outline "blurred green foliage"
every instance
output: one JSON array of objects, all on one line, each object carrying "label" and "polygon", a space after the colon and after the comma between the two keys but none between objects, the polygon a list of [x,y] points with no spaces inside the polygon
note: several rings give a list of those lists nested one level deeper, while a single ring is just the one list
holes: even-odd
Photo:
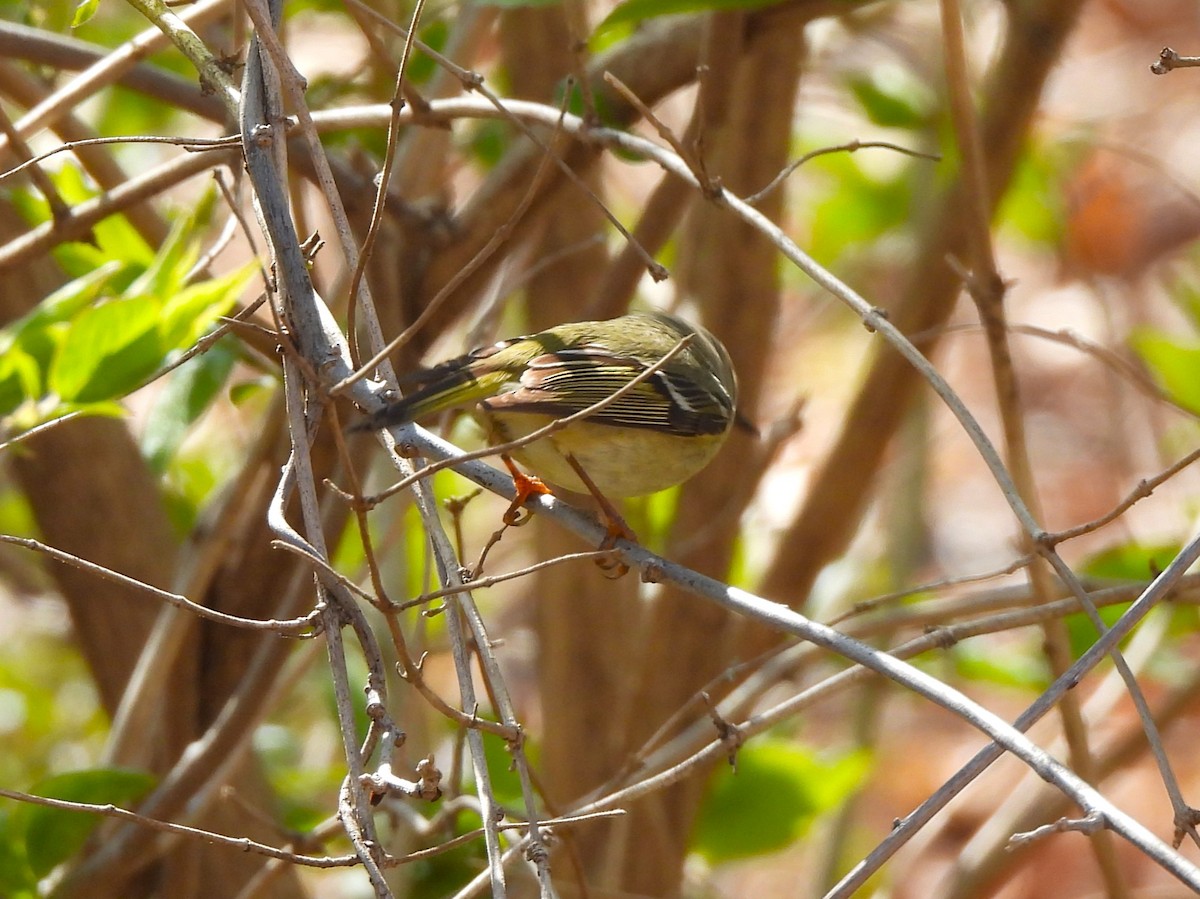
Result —
[{"label": "blurred green foliage", "polygon": [[1041,640],[1032,634],[1027,641],[1007,641],[1003,652],[997,652],[994,643],[982,638],[963,641],[952,649],[953,667],[955,674],[967,682],[981,685],[986,684],[1019,690],[1038,691],[1044,689],[1051,681],[1051,672],[1042,652]]},{"label": "blurred green foliage", "polygon": [[1173,334],[1155,327],[1147,326],[1135,329],[1130,338],[1130,344],[1152,374],[1155,380],[1173,401],[1200,416],[1200,339],[1190,335],[1184,336]]},{"label": "blurred green foliage", "polygon": [[[43,877],[55,867],[76,853],[102,820],[101,815],[38,805],[24,805],[14,818],[23,825],[27,860],[35,876]],[[134,805],[154,786],[155,778],[145,772],[122,769],[98,768],[68,772],[49,778],[35,785],[30,791],[35,795],[78,803],[127,807]]]},{"label": "blurred green foliage", "polygon": [[775,738],[755,739],[738,749],[735,764],[717,768],[690,842],[691,849],[713,864],[781,850],[803,836],[819,816],[843,804],[862,785],[872,765],[869,753],[853,752],[826,758],[794,742]]},{"label": "blurred green foliage", "polygon": [[[63,245],[58,260],[74,279],[45,299],[30,313],[0,331],[0,415],[13,416],[9,423],[20,429],[69,412],[118,414],[113,402],[142,385],[177,352],[194,344],[239,298],[254,270],[250,265],[216,278],[193,280],[189,274],[199,258],[199,235],[211,216],[213,192],[190,215],[178,219],[163,246],[156,254],[121,216],[111,216],[95,226],[94,242]],[[93,194],[75,167],[64,166],[55,181],[67,202],[80,203]],[[32,221],[46,221],[50,213],[47,205],[29,194],[20,194],[18,204]]]},{"label": "blurred green foliage", "polygon": [[[626,0],[614,8],[595,28],[589,43],[593,52],[597,52],[628,36],[639,25],[647,20],[664,16],[732,10],[744,10],[757,9],[778,4],[784,0]],[[507,0],[496,5],[506,5],[509,1],[515,5],[525,5],[522,0]]]},{"label": "blurred green foliage", "polygon": [[[145,790],[146,776],[141,773],[88,768],[98,756],[108,723],[100,708],[88,669],[62,628],[61,614],[52,603],[26,600],[17,608],[23,620],[20,642],[8,641],[0,663],[0,784],[44,796],[86,802],[124,804]],[[0,896],[35,896],[37,880],[58,862],[70,856],[101,820],[97,815],[19,804],[0,808]]]}]

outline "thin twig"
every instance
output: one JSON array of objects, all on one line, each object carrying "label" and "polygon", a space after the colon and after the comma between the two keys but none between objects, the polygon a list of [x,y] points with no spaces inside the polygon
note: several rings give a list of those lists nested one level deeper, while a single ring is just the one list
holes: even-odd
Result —
[{"label": "thin twig", "polygon": [[394,90],[391,101],[394,111],[388,126],[387,141],[382,168],[377,176],[375,199],[367,231],[350,279],[347,326],[352,366],[362,368],[359,361],[355,323],[359,289],[382,222],[383,213],[393,170],[400,129],[400,114],[404,105],[402,98],[406,72],[411,58],[415,36],[425,5],[425,0],[416,0],[397,71]]},{"label": "thin twig", "polygon": [[297,635],[310,631],[317,624],[314,612],[299,618],[285,620],[245,618],[221,612],[195,602],[184,596],[164,590],[71,554],[33,539],[4,534],[0,534],[0,542],[42,553],[60,562],[90,573],[109,581],[126,586],[147,594],[159,600],[193,613],[197,616],[219,623],[244,629],[266,631]]},{"label": "thin twig", "polygon": [[98,804],[63,800],[0,788],[0,797],[28,804],[68,811],[93,814],[125,821],[158,831],[197,839],[203,842],[286,861],[293,864],[317,868],[347,867],[357,865],[359,860],[353,855],[343,856],[311,856],[280,849],[251,839],[230,837],[219,833],[156,819],[109,804]]},{"label": "thin twig", "polygon": [[874,148],[890,149],[903,155],[936,162],[941,160],[941,155],[911,149],[886,141],[867,141],[853,140],[843,144],[815,149],[804,154],[785,168],[761,190],[745,198],[745,202],[752,206],[757,206],[763,199],[774,191],[800,167],[809,161],[820,156],[836,153],[854,153],[861,149]]}]

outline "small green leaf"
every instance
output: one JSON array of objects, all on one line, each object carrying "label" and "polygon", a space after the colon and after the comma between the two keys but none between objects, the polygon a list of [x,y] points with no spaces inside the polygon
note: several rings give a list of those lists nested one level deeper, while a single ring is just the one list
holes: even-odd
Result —
[{"label": "small green leaf", "polygon": [[924,127],[929,121],[928,107],[930,98],[920,95],[920,85],[912,79],[872,77],[857,77],[850,80],[849,87],[871,122],[882,127],[916,129]]},{"label": "small green leaf", "polygon": [[779,4],[784,0],[627,0],[615,8],[593,31],[592,41],[603,40],[612,30],[623,31],[646,20],[669,15],[734,10],[752,10]]},{"label": "small green leaf", "polygon": [[35,399],[41,395],[41,370],[36,360],[13,342],[0,340],[0,415],[8,415],[27,399]]},{"label": "small green leaf", "polygon": [[858,154],[832,153],[813,159],[810,164],[821,173],[828,175],[833,189],[813,204],[812,240],[808,250],[816,258],[832,261],[851,248],[872,243],[907,220],[912,214],[913,203],[911,182],[904,170],[891,177],[879,178],[869,175],[856,158]]},{"label": "small green leaf", "polygon": [[124,262],[131,272],[153,263],[154,251],[142,238],[135,228],[122,215],[111,215],[96,224],[93,229],[100,249],[96,253],[98,266],[111,259],[116,259]]},{"label": "small green leaf", "polygon": [[123,418],[127,415],[127,411],[120,403],[110,400],[81,403],[65,402],[59,403],[53,411],[52,417],[56,418],[73,413],[84,416]]},{"label": "small green leaf", "polygon": [[0,809],[0,896],[9,897],[13,899],[33,899],[36,895],[37,878],[29,866],[24,836],[15,820],[17,816],[9,813],[6,809]]},{"label": "small green leaf", "polygon": [[[65,243],[54,255],[72,276],[80,276],[111,261],[123,263],[140,271],[152,265],[155,252],[123,215],[110,215],[95,224],[91,230],[96,245],[80,242]],[[81,169],[73,165],[63,165],[51,178],[64,201],[71,205],[82,203],[96,195],[97,191],[87,180]],[[35,200],[26,204],[26,213],[35,217],[36,221],[47,221],[50,216],[48,206],[44,200]]]},{"label": "small green leaf", "polygon": [[127,414],[125,408],[113,401],[102,401],[93,403],[60,402],[48,409],[42,404],[27,403],[20,406],[7,416],[5,424],[11,433],[18,434],[39,425],[45,424],[70,415],[96,417],[123,418]]},{"label": "small green leaf", "polygon": [[[1104,550],[1088,558],[1081,567],[1081,573],[1093,578],[1112,581],[1143,582],[1150,580],[1170,563],[1181,550],[1178,544],[1157,544],[1147,545],[1131,542]],[[1065,617],[1073,657],[1077,658],[1089,649],[1099,637],[1098,630],[1087,615],[1080,613]],[[1127,602],[1099,608],[1098,612],[1105,625],[1111,627],[1129,607],[1131,603]]]},{"label": "small green leaf", "polygon": [[44,394],[46,374],[65,334],[65,327],[59,326],[95,300],[115,272],[121,268],[120,263],[112,263],[72,281],[42,300],[32,311],[0,331],[0,414],[8,414],[23,400],[36,400]]},{"label": "small green leaf", "polygon": [[256,268],[252,265],[248,265],[225,275],[193,284],[168,296],[163,307],[160,325],[164,350],[171,350],[190,346],[198,340],[219,317],[229,311],[253,276]]},{"label": "small green leaf", "polygon": [[[52,293],[27,314],[0,332],[0,372],[0,415],[11,411],[21,400],[38,400],[46,391],[47,374],[64,340],[70,319],[96,300],[109,285],[112,277],[123,268],[121,263],[109,263],[74,280]],[[12,380],[14,369],[19,369],[20,382]],[[18,389],[21,395],[14,396],[13,391]]]},{"label": "small green leaf", "polygon": [[141,448],[154,469],[161,474],[181,443],[189,427],[206,409],[224,385],[236,359],[236,351],[222,340],[201,356],[189,360],[170,375],[164,389],[157,395],[148,417]]},{"label": "small green leaf", "polygon": [[[1076,660],[1087,651],[1100,637],[1100,632],[1087,614],[1081,613],[1066,616],[1064,620],[1066,626],[1072,657]],[[1101,607],[1097,610],[1106,627],[1111,627],[1129,607],[1130,602]]]},{"label": "small green leaf", "polygon": [[266,377],[237,383],[231,387],[229,396],[230,400],[235,406],[239,406],[260,395],[265,391],[272,389],[275,385],[275,381]]},{"label": "small green leaf", "polygon": [[135,388],[158,367],[163,356],[158,329],[158,307],[153,298],[136,297],[129,299],[113,300],[85,310],[72,323],[50,373],[50,387],[64,399],[79,402],[92,402],[121,396]]},{"label": "small green leaf", "polygon": [[[45,876],[56,866],[77,852],[102,819],[100,815],[39,806],[28,806],[25,810],[25,839],[30,867],[38,877]],[[38,784],[30,791],[36,795],[81,803],[126,806],[135,802],[153,787],[156,778],[145,772],[123,769],[92,769],[54,776]]]},{"label": "small green leaf", "polygon": [[1060,242],[1065,226],[1066,214],[1062,197],[1062,190],[1064,158],[1050,146],[1035,146],[1022,154],[1009,189],[1003,198],[997,218],[1004,225],[1012,228],[1031,242],[1046,245]]},{"label": "small green leaf", "polygon": [[94,17],[99,7],[99,0],[80,0],[75,10],[71,25],[72,28],[76,28],[84,24]]},{"label": "small green leaf", "polygon": [[176,220],[167,238],[159,248],[151,262],[126,290],[127,295],[152,295],[163,301],[182,290],[187,273],[198,257],[198,251],[191,237],[193,226],[191,216]]},{"label": "small green leaf", "polygon": [[1193,340],[1179,340],[1161,331],[1149,328],[1140,328],[1135,330],[1130,339],[1132,346],[1154,375],[1155,379],[1174,401],[1194,412],[1200,413],[1200,344]]},{"label": "small green leaf", "polygon": [[477,123],[473,129],[468,142],[469,149],[478,162],[489,168],[497,163],[508,148],[510,141],[505,123],[498,121],[484,120]]},{"label": "small green leaf", "polygon": [[1194,246],[1187,256],[1188,264],[1180,266],[1166,275],[1168,279],[1167,287],[1171,301],[1186,315],[1193,328],[1200,330],[1200,280],[1197,276],[1197,262],[1199,257]]},{"label": "small green leaf", "polygon": [[[419,49],[415,49],[413,54],[408,61],[405,78],[411,83],[419,85],[428,83],[440,69],[436,61]],[[450,30],[448,23],[440,18],[427,24],[423,24],[419,32],[422,44],[437,52],[441,52],[445,49]]]},{"label": "small green leaf", "polygon": [[[522,805],[522,790],[519,776],[513,764],[513,757],[506,744],[500,737],[486,733],[482,737],[493,794],[501,806],[518,807]],[[530,764],[536,767],[539,753],[533,740],[529,739],[522,744]]]},{"label": "small green leaf", "polygon": [[1103,550],[1085,560],[1080,569],[1081,573],[1089,577],[1109,580],[1146,581],[1156,576],[1176,557],[1182,548],[1177,544],[1145,544],[1131,542]]},{"label": "small green leaf", "polygon": [[996,653],[993,648],[979,641],[967,641],[956,646],[951,654],[957,674],[963,678],[976,683],[987,683],[1019,689],[1039,690],[1044,689],[1051,679],[1051,673],[1037,646],[1029,646],[1027,652],[1012,648],[1003,653]]},{"label": "small green leaf", "polygon": [[782,740],[751,741],[738,752],[736,771],[725,765],[717,772],[699,816],[691,847],[713,864],[777,851],[789,845],[806,832],[818,815],[839,805],[857,790],[870,768],[869,755],[855,752],[827,762],[807,750]]},{"label": "small green leaf", "polygon": [[44,328],[52,324],[68,321],[79,312],[97,300],[109,287],[113,278],[123,268],[120,262],[111,261],[74,279],[48,295],[29,313],[11,326],[18,334]]},{"label": "small green leaf", "polygon": [[164,499],[168,514],[177,535],[182,538],[193,531],[202,508],[220,482],[222,474],[216,454],[200,452],[192,453],[182,452],[173,457],[165,470]]}]

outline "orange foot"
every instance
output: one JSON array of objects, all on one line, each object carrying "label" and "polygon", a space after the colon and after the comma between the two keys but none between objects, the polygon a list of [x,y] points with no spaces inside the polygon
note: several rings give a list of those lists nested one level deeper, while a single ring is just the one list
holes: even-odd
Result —
[{"label": "orange foot", "polygon": [[[599,550],[610,550],[615,548],[616,540],[621,538],[636,542],[636,536],[624,521],[618,517],[616,522],[609,519],[606,523],[607,535],[600,545]],[[596,560],[596,564],[606,578],[615,580],[621,578],[630,571],[629,566],[614,554],[611,558],[600,558]]]},{"label": "orange foot", "polygon": [[523,508],[525,503],[531,496],[540,495],[553,495],[551,491],[539,478],[525,474],[519,470],[507,455],[501,453],[500,457],[505,464],[513,478],[516,494],[509,507],[503,515],[503,523],[509,526],[521,526],[528,522],[532,515],[531,511]]},{"label": "orange foot", "polygon": [[[611,501],[601,493],[587,473],[572,454],[567,454],[566,459],[597,502],[600,508],[600,515],[606,527],[606,535],[599,548],[603,550],[614,549],[618,539],[624,539],[634,543],[638,542],[637,536]],[[629,572],[629,566],[615,556],[613,558],[598,560],[596,564],[609,579],[617,579]]]}]

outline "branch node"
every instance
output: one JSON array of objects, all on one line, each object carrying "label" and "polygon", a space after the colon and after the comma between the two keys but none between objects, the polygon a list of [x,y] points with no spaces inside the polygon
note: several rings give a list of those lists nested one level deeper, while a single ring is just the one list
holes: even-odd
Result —
[{"label": "branch node", "polygon": [[1157,75],[1163,75],[1177,68],[1192,67],[1200,66],[1200,57],[1181,56],[1178,52],[1169,47],[1164,47],[1160,52],[1158,60],[1150,66],[1151,72]]},{"label": "branch node", "polygon": [[1098,811],[1092,811],[1084,817],[1075,819],[1063,817],[1050,824],[1044,825],[1028,832],[1015,834],[1010,838],[1007,847],[1010,851],[1046,837],[1054,833],[1071,832],[1078,832],[1090,835],[1098,832],[1108,827],[1108,818]]},{"label": "branch node", "polygon": [[745,735],[740,727],[729,722],[720,714],[707,691],[702,691],[700,697],[708,707],[709,715],[717,731],[720,741],[726,746],[729,765],[736,771],[737,754],[745,740]]}]

